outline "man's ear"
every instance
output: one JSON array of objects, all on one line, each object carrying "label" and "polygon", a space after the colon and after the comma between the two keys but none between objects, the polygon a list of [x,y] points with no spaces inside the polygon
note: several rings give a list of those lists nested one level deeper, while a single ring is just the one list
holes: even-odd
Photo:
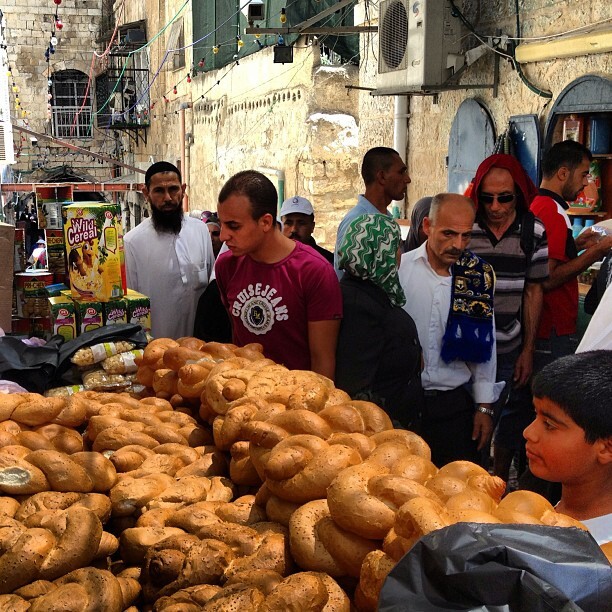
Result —
[{"label": "man's ear", "polygon": [[557,177],[561,182],[565,182],[569,176],[570,175],[570,171],[567,167],[563,166],[561,166],[557,171]]},{"label": "man's ear", "polygon": [[149,191],[146,185],[145,185],[142,190],[142,193],[148,203],[149,201]]},{"label": "man's ear", "polygon": [[[429,237],[430,233],[430,229],[432,225],[430,220],[428,216],[424,217],[422,225],[424,233]],[[417,227],[415,231],[419,231]]]},{"label": "man's ear", "polygon": [[604,465],[612,463],[612,436],[604,439],[598,440],[594,443],[597,445],[597,454],[598,460],[600,464]]},{"label": "man's ear", "polygon": [[266,213],[259,218],[258,222],[261,226],[264,231],[270,231],[270,229],[273,229],[276,223],[276,219],[269,213]]}]

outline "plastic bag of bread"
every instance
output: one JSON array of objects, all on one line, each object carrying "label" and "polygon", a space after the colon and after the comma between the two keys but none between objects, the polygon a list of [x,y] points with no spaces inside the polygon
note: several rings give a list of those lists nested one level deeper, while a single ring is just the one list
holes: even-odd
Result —
[{"label": "plastic bag of bread", "polygon": [[110,357],[117,354],[129,351],[135,348],[135,344],[121,340],[114,342],[108,342],[97,344],[77,350],[71,358],[71,362],[78,366],[86,366],[101,362]]},{"label": "plastic bag of bread", "polygon": [[135,373],[139,369],[135,359],[143,356],[143,349],[135,349],[133,350],[117,354],[107,358],[101,363],[103,369],[110,374],[118,374]]},{"label": "plastic bag of bread", "polygon": [[58,396],[63,397],[71,395],[85,390],[85,387],[82,385],[73,385],[69,386],[57,387],[47,390],[45,393],[45,397],[56,397]]},{"label": "plastic bag of bread", "polygon": [[97,369],[83,374],[83,385],[86,390],[103,391],[113,391],[122,390],[132,385],[134,381],[134,375],[110,374],[101,369]]}]

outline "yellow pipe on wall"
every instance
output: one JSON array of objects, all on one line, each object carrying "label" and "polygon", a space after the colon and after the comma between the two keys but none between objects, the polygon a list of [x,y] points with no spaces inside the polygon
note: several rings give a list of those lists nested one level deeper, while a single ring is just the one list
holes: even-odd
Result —
[{"label": "yellow pipe on wall", "polygon": [[601,30],[587,33],[576,36],[561,38],[540,42],[518,44],[515,51],[515,58],[520,63],[542,61],[566,57],[604,53],[612,51],[612,30]]}]

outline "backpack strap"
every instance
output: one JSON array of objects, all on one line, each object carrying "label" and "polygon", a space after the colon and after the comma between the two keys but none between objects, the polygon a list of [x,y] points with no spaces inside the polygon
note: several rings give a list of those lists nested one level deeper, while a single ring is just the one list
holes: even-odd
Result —
[{"label": "backpack strap", "polygon": [[523,214],[521,230],[520,245],[522,250],[526,256],[526,268],[529,267],[533,253],[535,249],[534,230],[535,220],[535,216],[529,209]]}]

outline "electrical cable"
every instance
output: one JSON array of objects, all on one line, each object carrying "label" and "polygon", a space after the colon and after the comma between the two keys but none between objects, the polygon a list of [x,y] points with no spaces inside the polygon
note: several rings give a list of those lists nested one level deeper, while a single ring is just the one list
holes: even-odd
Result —
[{"label": "electrical cable", "polygon": [[[546,99],[552,99],[552,92],[541,89],[530,82],[525,75],[519,62],[513,59],[513,64],[521,81],[534,93]],[[519,0],[515,0],[516,26],[516,34],[519,38],[521,35],[520,13],[519,4]],[[513,57],[515,47],[513,43]]]},{"label": "electrical cable", "polygon": [[[539,88],[530,82],[524,74],[520,65],[516,60],[514,54],[514,45],[511,46],[512,50],[512,54],[507,54],[500,51],[488,43],[475,29],[471,22],[467,19],[456,5],[454,0],[449,0],[452,10],[451,14],[455,17],[460,19],[472,34],[483,44],[495,52],[511,61],[513,66],[522,82],[534,93],[545,98],[552,98],[552,92],[545,90]],[[520,24],[518,0],[515,0],[515,4],[517,25],[517,36],[520,36]]]}]

